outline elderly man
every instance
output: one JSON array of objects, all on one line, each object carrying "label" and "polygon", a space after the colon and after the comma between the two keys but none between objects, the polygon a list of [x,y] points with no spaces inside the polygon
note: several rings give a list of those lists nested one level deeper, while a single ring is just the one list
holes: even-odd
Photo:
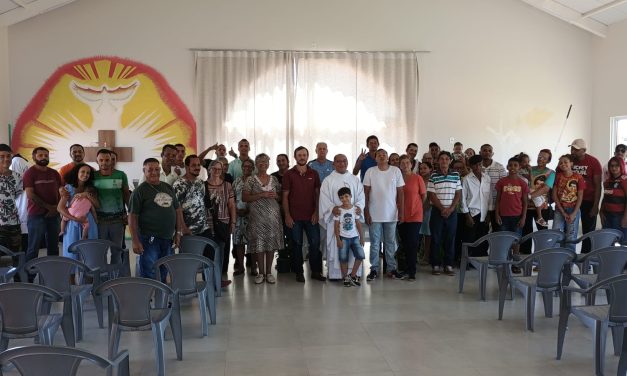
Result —
[{"label": "elderly man", "polygon": [[61,177],[62,183],[64,186],[65,184],[64,176],[70,171],[78,164],[83,162],[85,154],[83,146],[79,144],[74,144],[70,147],[70,151],[69,153],[72,160],[71,162],[63,166],[59,169],[59,173]]},{"label": "elderly man", "polygon": [[[159,180],[166,183],[171,186],[180,176],[175,170],[181,170],[176,167],[176,160],[177,150],[175,146],[171,144],[167,144],[163,146],[161,154],[162,160],[160,170],[160,175]],[[140,183],[146,182],[146,176],[142,175],[140,179]]]},{"label": "elderly man", "polygon": [[[323,181],[320,189],[319,210],[319,222],[320,226],[325,228],[326,234],[327,259],[328,275],[328,279],[338,279],[342,278],[342,273],[340,267],[340,261],[338,255],[337,243],[334,236],[334,215],[339,214],[339,208],[335,214],[334,212],[341,204],[338,194],[338,190],[343,187],[349,187],[352,193],[352,204],[357,207],[362,212],[365,206],[365,199],[363,187],[358,177],[349,173],[347,169],[348,165],[348,161],[346,155],[339,154],[334,157],[333,165],[335,170]],[[351,269],[355,258],[351,255],[349,259],[349,267]]]},{"label": "elderly man", "polygon": [[[585,187],[583,195],[583,200],[580,207],[582,230],[583,235],[596,229],[597,216],[599,211],[599,204],[602,191],[602,170],[600,162],[594,157],[586,153],[587,149],[586,142],[582,139],[574,139],[570,146],[574,161],[572,169],[583,177],[585,181]],[[586,253],[590,252],[592,246],[588,238],[582,244],[581,252]]]}]

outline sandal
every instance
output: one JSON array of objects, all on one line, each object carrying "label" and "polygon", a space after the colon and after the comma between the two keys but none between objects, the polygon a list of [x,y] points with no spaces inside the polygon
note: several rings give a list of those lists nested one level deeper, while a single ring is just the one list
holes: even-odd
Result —
[{"label": "sandal", "polygon": [[541,226],[547,227],[548,225],[546,221],[542,218],[540,218],[536,220],[536,223]]}]

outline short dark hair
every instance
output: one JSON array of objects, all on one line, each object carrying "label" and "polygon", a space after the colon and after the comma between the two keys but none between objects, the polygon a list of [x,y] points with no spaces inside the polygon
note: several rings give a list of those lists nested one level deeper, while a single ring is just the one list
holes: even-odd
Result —
[{"label": "short dark hair", "polygon": [[350,188],[346,187],[343,187],[338,190],[338,197],[340,197],[346,194],[350,195],[352,196]]},{"label": "short dark hair", "polygon": [[163,156],[167,148],[168,149],[172,149],[176,151],[176,147],[172,144],[165,144],[162,148],[161,156]]},{"label": "short dark hair", "polygon": [[111,155],[111,151],[108,149],[106,149],[102,148],[104,149],[99,149],[97,152],[96,156],[100,155],[101,154],[106,154]]},{"label": "short dark hair", "polygon": [[309,152],[307,148],[303,146],[301,146],[297,147],[294,151],[294,157],[295,157],[297,152],[304,149],[307,153],[309,156]]},{"label": "short dark hair", "polygon": [[618,152],[626,152],[627,150],[627,145],[621,143],[621,144],[616,145],[615,149],[615,153]]},{"label": "short dark hair", "polygon": [[174,145],[175,149],[177,147],[181,147],[185,148],[185,145],[181,144],[182,143],[178,143]]},{"label": "short dark hair", "polygon": [[47,148],[43,147],[39,146],[41,147],[37,147],[33,149],[32,154],[33,158],[37,153],[37,152],[41,151],[45,151],[49,153],[49,150]]},{"label": "short dark hair", "polygon": [[198,155],[193,154],[186,156],[186,158],[184,160],[184,164],[185,166],[189,166],[191,164],[191,160],[196,158],[197,159],[200,157],[196,156]]},{"label": "short dark hair", "polygon": [[72,148],[76,147],[80,147],[84,152],[84,147],[82,145],[78,144],[72,144],[69,149],[71,152]]},{"label": "short dark hair", "polygon": [[474,155],[470,157],[468,161],[470,166],[472,166],[476,164],[481,163],[483,160],[481,156],[479,155]]},{"label": "short dark hair", "polygon": [[0,152],[7,152],[12,153],[12,150],[10,146],[6,144],[2,143],[1,145],[0,143]]},{"label": "short dark hair", "polygon": [[449,157],[449,159],[453,159],[451,153],[447,151],[443,151],[445,150],[441,151],[440,151],[438,155],[438,159],[443,155],[445,155]]},{"label": "short dark hair", "polygon": [[282,156],[285,157],[289,162],[289,156],[287,154],[281,153],[282,154],[278,154],[276,158],[278,158]]},{"label": "short dark hair", "polygon": [[110,150],[110,154],[112,155],[116,155],[114,156],[118,157],[117,151],[116,153],[114,150]]},{"label": "short dark hair", "polygon": [[429,148],[434,147],[434,146],[439,148],[440,147],[436,142],[432,142],[428,144],[430,145],[428,146]]},{"label": "short dark hair", "polygon": [[406,150],[410,148],[410,147],[414,147],[418,148],[418,145],[417,144],[412,142],[413,143],[409,143],[406,148]]},{"label": "short dark hair", "polygon": [[89,179],[85,183],[85,187],[93,186],[94,174],[94,168],[89,165],[85,163],[78,163],[69,171],[65,174],[63,178],[66,183],[71,185],[74,187],[78,187],[78,173],[81,168],[85,166],[89,167],[90,173]]},{"label": "short dark hair", "polygon": [[492,149],[492,145],[486,143],[486,144],[481,145],[480,149],[483,149],[485,147],[491,147]]},{"label": "short dark hair", "polygon": [[519,156],[515,156],[510,158],[509,157],[508,164],[512,162],[520,163],[520,158]]},{"label": "short dark hair", "polygon": [[367,144],[371,139],[375,139],[377,142],[378,144],[379,142],[379,141],[378,137],[374,135],[371,135],[367,137],[366,142]]},{"label": "short dark hair", "polygon": [[552,158],[552,153],[550,149],[541,149],[539,153],[546,153],[550,156],[549,157],[547,162],[550,162]]},{"label": "short dark hair", "polygon": [[148,158],[144,160],[143,165],[144,166],[145,166],[150,163],[158,163],[159,165],[159,161],[155,158]]},{"label": "short dark hair", "polygon": [[570,162],[574,162],[574,158],[573,158],[572,154],[565,154],[561,156],[560,157],[559,159],[565,158],[569,160]]},{"label": "short dark hair", "polygon": [[458,141],[454,143],[454,146],[462,146],[464,145],[460,142]]},{"label": "short dark hair", "polygon": [[420,162],[420,164],[424,164],[425,165],[431,170],[435,169],[433,168],[433,164],[430,162]]}]

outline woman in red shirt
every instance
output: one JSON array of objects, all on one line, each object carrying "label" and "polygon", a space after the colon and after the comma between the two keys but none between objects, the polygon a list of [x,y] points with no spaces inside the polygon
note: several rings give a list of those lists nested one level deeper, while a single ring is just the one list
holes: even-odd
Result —
[{"label": "woman in red shirt", "polygon": [[622,158],[614,157],[608,161],[608,178],[603,182],[604,194],[600,212],[603,228],[612,228],[623,232],[623,241],[627,240],[627,212],[626,208],[627,186],[627,175],[625,169],[625,164]]}]

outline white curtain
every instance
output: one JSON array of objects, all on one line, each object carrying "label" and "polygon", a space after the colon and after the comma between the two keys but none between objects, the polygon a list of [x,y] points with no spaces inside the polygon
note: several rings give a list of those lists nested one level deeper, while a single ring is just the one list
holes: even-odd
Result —
[{"label": "white curtain", "polygon": [[234,147],[240,138],[246,138],[251,142],[252,154],[263,152],[273,156],[279,153],[290,153],[296,146],[303,145],[309,148],[313,159],[313,148],[318,141],[327,141],[330,160],[334,154],[343,153],[352,161],[356,158],[368,135],[378,135],[382,146],[390,151],[403,152],[407,143],[417,141],[418,71],[416,56],[410,52],[330,52],[236,51],[198,51],[196,55],[196,85],[198,116],[198,139],[199,149],[219,141]]}]

